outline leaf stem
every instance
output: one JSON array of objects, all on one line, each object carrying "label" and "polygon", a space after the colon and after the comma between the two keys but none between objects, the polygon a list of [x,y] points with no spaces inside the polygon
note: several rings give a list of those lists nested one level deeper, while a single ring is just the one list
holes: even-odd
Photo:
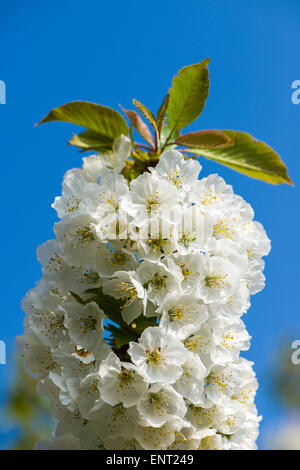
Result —
[{"label": "leaf stem", "polygon": [[136,147],[139,147],[150,151],[151,150],[153,149],[149,146],[143,144],[137,143],[135,142]]}]

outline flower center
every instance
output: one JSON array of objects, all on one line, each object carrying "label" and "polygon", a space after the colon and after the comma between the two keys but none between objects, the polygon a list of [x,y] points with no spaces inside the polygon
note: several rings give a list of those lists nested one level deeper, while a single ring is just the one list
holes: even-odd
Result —
[{"label": "flower center", "polygon": [[60,256],[56,253],[54,253],[52,257],[49,260],[47,267],[49,271],[59,272],[62,266],[62,260]]},{"label": "flower center", "polygon": [[189,308],[182,304],[169,310],[168,313],[169,318],[170,322],[175,321],[180,321],[185,322],[187,323],[191,321],[191,319],[189,313]]},{"label": "flower center", "polygon": [[222,219],[219,223],[214,225],[213,230],[213,234],[212,234],[214,238],[219,239],[228,238],[232,238],[232,236],[234,232],[233,231],[228,224],[226,224]]},{"label": "flower center", "polygon": [[118,379],[120,383],[120,388],[125,388],[131,385],[135,378],[135,372],[127,369],[123,366],[121,367],[121,371],[118,377]]},{"label": "flower center", "polygon": [[169,173],[168,177],[173,183],[177,188],[182,186],[183,182],[180,172],[177,170],[172,171],[174,172]]},{"label": "flower center", "polygon": [[89,271],[84,272],[82,276],[82,281],[90,284],[94,284],[98,281],[99,277],[98,273],[95,271],[87,270]]},{"label": "flower center", "polygon": [[[206,192],[204,192],[202,196],[201,203],[204,205],[213,205],[218,202],[218,200],[219,194],[214,192],[211,188],[208,188]],[[221,201],[224,201],[223,197],[222,199],[221,197]]]},{"label": "flower center", "polygon": [[74,195],[72,195],[67,201],[65,207],[65,212],[67,213],[71,213],[77,210],[81,202],[81,199],[80,199]]},{"label": "flower center", "polygon": [[121,403],[115,405],[112,410],[112,415],[111,417],[112,421],[117,421],[117,419],[126,419],[126,413],[125,409]]},{"label": "flower center", "polygon": [[146,351],[147,357],[147,364],[149,364],[151,366],[156,367],[161,363],[162,357],[160,348],[158,347],[159,348],[155,348]]},{"label": "flower center", "polygon": [[119,201],[117,197],[115,192],[109,192],[107,193],[103,193],[102,195],[103,201],[109,205],[113,210],[117,211],[119,208]]},{"label": "flower center", "polygon": [[207,287],[219,290],[226,288],[230,288],[230,284],[225,280],[228,278],[228,274],[225,274],[217,273],[215,274],[206,276],[205,281],[205,283]]},{"label": "flower center", "polygon": [[192,336],[186,339],[184,342],[185,347],[192,352],[198,351],[202,352],[206,352],[206,349],[209,344],[209,339],[204,340],[204,336],[202,335],[198,335],[196,336]]},{"label": "flower center", "polygon": [[227,389],[228,385],[228,381],[224,373],[220,373],[219,375],[209,374],[209,375],[206,380],[207,380],[207,384],[212,384],[216,386],[220,392],[225,393]]},{"label": "flower center", "polygon": [[89,241],[91,241],[95,240],[95,238],[90,226],[89,225],[84,227],[76,229],[76,234],[78,242],[78,246],[81,247],[85,247]]},{"label": "flower center", "polygon": [[149,396],[149,402],[150,404],[155,406],[157,410],[161,413],[163,413],[169,409],[170,407],[169,399],[168,394],[163,392],[158,392],[160,393],[150,393]]},{"label": "flower center", "polygon": [[166,282],[167,276],[163,275],[159,274],[161,273],[156,273],[153,278],[150,282],[154,289],[157,291],[165,287],[166,287]]},{"label": "flower center", "polygon": [[149,197],[146,201],[146,209],[148,213],[153,212],[151,211],[157,210],[160,204],[158,192],[153,192],[155,193],[151,193]]},{"label": "flower center", "polygon": [[194,234],[192,233],[183,232],[180,238],[179,237],[179,242],[187,248],[191,242],[196,240],[196,238]]},{"label": "flower center", "polygon": [[215,443],[215,439],[211,438],[214,436],[205,436],[201,441],[201,449],[206,450],[217,450]]},{"label": "flower center", "polygon": [[97,321],[93,316],[89,315],[85,317],[81,317],[80,322],[81,326],[83,329],[83,333],[85,334],[89,332],[95,332],[96,330]]},{"label": "flower center", "polygon": [[234,350],[239,344],[239,342],[237,336],[237,331],[235,330],[233,330],[227,333],[223,333],[222,336],[221,346],[225,349],[230,350],[230,349]]},{"label": "flower center", "polygon": [[128,258],[126,254],[123,251],[119,250],[113,254],[113,255],[111,259],[112,264],[119,266],[121,266],[125,264],[127,262]]},{"label": "flower center", "polygon": [[121,282],[120,286],[119,284],[115,285],[119,288],[120,295],[119,299],[120,297],[124,303],[121,308],[122,309],[126,308],[127,307],[135,300],[137,295],[137,291],[135,287],[130,283],[126,282]]},{"label": "flower center", "polygon": [[178,265],[181,268],[182,274],[183,275],[185,279],[192,275],[194,270],[190,269],[191,265],[191,263],[187,264],[183,263]]}]

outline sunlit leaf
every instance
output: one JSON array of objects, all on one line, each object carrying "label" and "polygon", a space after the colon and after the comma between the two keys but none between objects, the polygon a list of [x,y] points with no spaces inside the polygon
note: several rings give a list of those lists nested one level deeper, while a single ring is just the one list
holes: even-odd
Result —
[{"label": "sunlit leaf", "polygon": [[78,135],[75,133],[68,143],[69,145],[73,145],[85,151],[95,151],[99,152],[103,150],[112,150],[113,140],[94,131],[88,130]]},{"label": "sunlit leaf", "polygon": [[200,148],[186,149],[185,151],[200,155],[227,166],[237,171],[258,179],[274,184],[286,183],[293,184],[287,173],[287,168],[278,155],[274,150],[264,143],[255,139],[249,133],[227,130],[225,132],[233,141],[233,145],[216,149],[198,149]]},{"label": "sunlit leaf", "polygon": [[60,121],[69,122],[81,126],[98,133],[105,137],[114,139],[122,134],[128,136],[128,127],[123,117],[116,111],[108,107],[84,101],[74,101],[53,109],[50,113],[41,120],[39,124],[40,124],[52,121]]},{"label": "sunlit leaf", "polygon": [[[178,138],[180,134],[179,131],[176,130],[172,131],[171,130],[168,126],[169,125],[164,125],[161,134],[160,141],[161,149],[165,145],[167,141],[169,142],[173,142]],[[167,149],[173,149],[177,147],[177,144],[171,144],[173,145],[168,145]]]},{"label": "sunlit leaf", "polygon": [[209,80],[208,67],[209,59],[205,59],[203,62],[182,68],[173,79],[172,86],[170,90],[169,89],[170,97],[168,112],[168,124],[170,128],[179,130],[185,127],[196,119],[201,113],[204,107],[208,95],[209,87]]}]

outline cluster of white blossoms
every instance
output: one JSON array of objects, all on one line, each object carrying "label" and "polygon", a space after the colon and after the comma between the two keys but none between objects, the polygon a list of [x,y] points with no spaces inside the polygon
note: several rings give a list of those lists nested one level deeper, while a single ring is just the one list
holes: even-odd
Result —
[{"label": "cluster of white blossoms", "polygon": [[159,163],[128,183],[121,173],[130,152],[130,141],[122,136],[115,141],[113,153],[108,156],[94,155],[83,158],[83,168],[69,170],[64,177],[62,196],[56,198],[53,206],[61,220],[54,225],[55,240],[48,241],[38,249],[38,258],[43,267],[43,278],[24,298],[23,307],[26,313],[25,334],[20,341],[23,345],[26,366],[37,379],[39,392],[50,398],[56,430],[52,441],[40,441],[36,447],[40,449],[196,449],[255,449],[259,420],[254,402],[257,385],[251,362],[241,357],[240,352],[248,349],[250,337],[241,318],[248,308],[250,295],[260,291],[264,285],[262,256],[269,254],[270,243],[262,226],[253,220],[253,209],[216,174],[198,180],[201,165],[193,159],[187,159],[176,149],[162,153]]}]

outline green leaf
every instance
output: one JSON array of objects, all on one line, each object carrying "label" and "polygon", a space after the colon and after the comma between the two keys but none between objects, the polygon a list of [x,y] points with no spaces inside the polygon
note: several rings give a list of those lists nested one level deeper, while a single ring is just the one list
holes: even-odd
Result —
[{"label": "green leaf", "polygon": [[256,178],[274,184],[286,183],[293,184],[287,173],[287,168],[278,155],[274,150],[264,143],[256,140],[250,134],[237,131],[226,130],[222,132],[225,132],[233,142],[233,145],[217,149],[200,149],[192,148],[184,151],[200,155],[229,167],[237,171],[245,174],[251,177]]},{"label": "green leaf", "polygon": [[116,348],[120,348],[125,345],[128,345],[130,341],[136,341],[136,335],[133,333],[128,332],[121,329],[111,324],[106,324],[105,329],[109,331],[113,336],[115,341],[114,340],[114,345]]},{"label": "green leaf", "polygon": [[205,59],[203,62],[182,68],[173,79],[172,86],[170,90],[169,89],[170,97],[168,112],[168,124],[171,129],[177,129],[179,130],[185,127],[195,120],[201,113],[204,107],[208,95],[209,87],[209,82],[208,67],[209,59]]},{"label": "green leaf", "polygon": [[88,130],[78,135],[75,133],[68,143],[69,145],[73,145],[85,151],[93,150],[98,152],[103,151],[112,150],[113,140],[94,131]]},{"label": "green leaf", "polygon": [[[178,130],[177,132],[176,130],[172,132],[168,125],[165,125],[162,130],[161,135],[160,144],[161,148],[164,147],[167,141],[170,142],[174,142],[178,138],[180,134]],[[177,147],[177,144],[173,145],[169,145],[169,143],[167,149],[173,149]]]},{"label": "green leaf", "polygon": [[131,110],[127,110],[120,105],[121,108],[137,131],[144,139],[147,142],[153,147],[154,146],[153,139],[152,135],[147,125],[142,119],[136,111]]},{"label": "green leaf", "polygon": [[201,131],[195,132],[182,135],[175,140],[177,144],[189,146],[199,148],[214,148],[227,146],[233,144],[229,136],[223,132],[218,130],[203,130]]},{"label": "green leaf", "polygon": [[[103,294],[103,288],[96,288],[94,289],[89,289],[84,292],[86,294],[92,294],[92,297],[84,301],[85,304],[90,302],[95,301],[104,312],[110,320],[121,326],[124,330],[128,329],[128,325],[126,323],[122,318],[121,312],[122,308],[122,301],[105,294]],[[70,293],[73,295],[74,297],[74,293]]]},{"label": "green leaf", "polygon": [[133,99],[133,103],[134,105],[144,116],[151,124],[152,125],[156,132],[158,132],[156,120],[154,116],[150,110],[144,105],[137,100],[135,99]]},{"label": "green leaf", "polygon": [[145,329],[151,326],[155,326],[157,323],[157,317],[145,317],[144,315],[140,315],[134,322],[135,322],[136,326],[135,330],[136,334],[140,336],[144,330]]},{"label": "green leaf", "polygon": [[123,117],[116,111],[108,107],[84,101],[74,101],[53,109],[49,114],[40,121],[40,124],[52,121],[60,121],[69,122],[81,126],[98,133],[105,137],[110,138],[113,140],[122,134],[128,136],[128,127]]},{"label": "green leaf", "polygon": [[171,95],[167,94],[162,103],[158,111],[157,116],[157,120],[156,118],[157,123],[157,127],[159,135],[160,136],[166,119],[169,102],[170,96]]}]

